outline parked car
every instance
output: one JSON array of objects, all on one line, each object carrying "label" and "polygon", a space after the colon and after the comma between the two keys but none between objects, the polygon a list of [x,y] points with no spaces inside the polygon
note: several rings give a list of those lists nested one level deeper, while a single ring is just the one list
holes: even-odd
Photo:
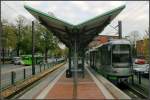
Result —
[{"label": "parked car", "polygon": [[135,73],[140,72],[141,72],[142,75],[149,75],[149,64],[133,64],[133,69]]},{"label": "parked car", "polygon": [[13,57],[13,63],[16,65],[20,65],[21,63],[21,57]]},{"label": "parked car", "polygon": [[137,64],[145,64],[146,62],[146,60],[144,59],[139,58],[135,59],[134,63]]}]

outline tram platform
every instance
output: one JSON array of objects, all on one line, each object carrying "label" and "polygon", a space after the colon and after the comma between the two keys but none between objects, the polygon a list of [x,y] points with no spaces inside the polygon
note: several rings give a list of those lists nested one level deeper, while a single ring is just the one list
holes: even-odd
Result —
[{"label": "tram platform", "polygon": [[[97,80],[94,77],[91,72],[87,69],[85,72],[85,76],[83,79],[82,76],[78,75],[77,90],[77,96],[74,98],[79,99],[90,99],[88,100],[95,99],[114,99],[113,97],[105,87]],[[66,78],[65,71],[64,69],[64,71],[60,73],[60,75],[52,82],[54,83],[52,83],[43,89],[44,90],[40,92],[35,98],[36,99],[58,99],[56,100],[61,99],[74,99],[73,92],[73,78]]]}]

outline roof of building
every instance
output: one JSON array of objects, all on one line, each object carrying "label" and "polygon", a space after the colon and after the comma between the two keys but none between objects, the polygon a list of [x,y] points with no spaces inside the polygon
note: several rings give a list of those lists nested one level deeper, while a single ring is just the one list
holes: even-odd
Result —
[{"label": "roof of building", "polygon": [[51,16],[46,13],[44,13],[28,6],[27,5],[23,6],[37,19],[39,20],[42,25],[43,25],[48,29],[56,36],[60,39],[60,41],[64,43],[67,47],[72,47],[73,45],[74,40],[77,35],[77,38],[76,38],[79,44],[78,45],[79,47],[77,48],[84,48],[92,41],[95,36],[98,36],[99,33],[102,32],[107,25],[110,24],[111,21],[125,8],[125,5],[119,7],[115,9],[109,11],[101,15],[89,20],[77,25],[74,25],[67,22],[61,20],[55,17]]}]

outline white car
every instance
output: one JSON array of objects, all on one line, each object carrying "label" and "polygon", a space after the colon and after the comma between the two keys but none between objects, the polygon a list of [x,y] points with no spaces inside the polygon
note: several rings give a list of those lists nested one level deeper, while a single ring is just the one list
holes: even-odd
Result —
[{"label": "white car", "polygon": [[19,57],[14,57],[13,59],[13,63],[16,65],[20,65],[21,63],[21,58]]},{"label": "white car", "polygon": [[149,72],[149,64],[141,64],[143,65],[139,64],[134,64],[133,66],[133,70],[137,72],[142,72],[144,74],[148,74]]}]

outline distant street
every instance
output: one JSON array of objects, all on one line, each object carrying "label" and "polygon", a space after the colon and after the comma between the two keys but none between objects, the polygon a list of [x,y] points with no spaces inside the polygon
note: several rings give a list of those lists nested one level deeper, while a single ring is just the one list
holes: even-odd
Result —
[{"label": "distant street", "polygon": [[[14,71],[16,75],[15,80],[15,81],[22,80],[23,80],[24,76],[23,77],[24,73],[23,70],[25,69],[26,72],[25,73],[26,77],[28,77],[32,76],[32,66],[19,65],[11,64],[3,64],[5,65],[1,65],[1,86],[2,88],[6,87],[6,86],[11,84],[11,72]],[[35,65],[35,72],[38,73],[40,72],[40,65]],[[57,60],[53,59],[48,59],[48,63],[50,63]],[[44,66],[41,66],[41,71],[44,70]],[[46,68],[48,66],[45,66],[45,70]]]},{"label": "distant street", "polygon": [[[33,67],[31,66],[20,65],[10,64],[3,64],[5,65],[1,65],[1,74],[8,73],[12,71],[15,71],[20,70],[25,68],[25,69]],[[57,60],[53,59],[48,59],[48,63],[50,63]]]}]

